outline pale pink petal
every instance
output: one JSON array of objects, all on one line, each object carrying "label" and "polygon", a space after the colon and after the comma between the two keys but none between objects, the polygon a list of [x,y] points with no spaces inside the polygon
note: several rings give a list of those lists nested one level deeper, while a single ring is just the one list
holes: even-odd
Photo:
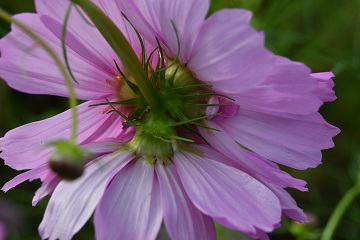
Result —
[{"label": "pale pink petal", "polygon": [[193,153],[182,151],[178,151],[173,157],[175,165],[187,194],[195,206],[205,214],[210,216],[224,226],[236,229],[245,233],[250,236],[256,236],[256,228],[268,232],[273,230],[275,225],[280,222],[281,210],[278,198],[266,187],[258,181],[247,174],[239,170],[208,158],[197,155]]},{"label": "pale pink petal", "polygon": [[[46,161],[45,163],[34,168],[15,177],[4,185],[2,189],[5,192],[23,182],[28,180],[32,181],[35,179],[41,179],[42,185],[38,190],[35,195],[33,199],[33,205],[36,205],[41,199],[50,194],[54,190],[61,179],[53,172],[50,169]],[[84,149],[95,155],[109,153],[114,152],[121,148],[121,144],[118,139],[107,138],[100,141],[87,144],[80,146]]]},{"label": "pale pink petal", "polygon": [[123,145],[123,143],[129,141],[127,140],[121,139],[121,142],[119,139],[115,138],[104,138],[99,141],[95,142],[91,142],[86,144],[81,145],[82,148],[91,153],[96,155],[110,153],[115,152],[120,149]]},{"label": "pale pink petal", "polygon": [[[58,67],[48,53],[44,50],[21,30],[14,26],[11,32],[6,36],[0,40],[0,47],[1,53],[0,64],[1,76],[11,87],[21,91],[37,94],[48,94],[62,96],[69,96],[65,80]],[[79,84],[74,83],[75,91],[77,98],[86,100],[93,99],[98,99],[105,96],[109,96],[115,93],[114,89],[106,83],[106,79],[113,79],[117,75],[116,70],[109,72],[104,69],[96,67],[91,61],[92,58],[86,58],[79,55],[69,48],[68,58],[75,77]],[[38,15],[34,14],[25,13],[14,16],[18,21],[23,22],[34,31],[37,35],[41,36],[60,58],[63,58],[61,43],[60,39],[47,29],[40,20]]]},{"label": "pale pink petal", "polygon": [[43,181],[41,187],[36,191],[35,195],[32,200],[32,204],[33,206],[37,205],[37,203],[45,197],[51,194],[55,189],[62,179],[55,174],[56,173],[51,172]]},{"label": "pale pink petal", "polygon": [[307,217],[303,211],[303,210],[298,207],[295,201],[287,191],[281,188],[274,186],[270,184],[266,184],[277,196],[279,198],[283,214],[289,218],[290,218],[301,223],[307,223],[308,221]]},{"label": "pale pink petal", "polygon": [[210,16],[202,26],[199,34],[194,44],[188,66],[191,71],[195,74],[197,78],[213,86],[214,91],[225,93],[240,93],[252,88],[265,80],[268,75],[274,66],[275,56],[265,49],[263,33],[255,31],[249,24],[251,13],[244,10],[222,10]]},{"label": "pale pink petal", "polygon": [[126,151],[122,151],[118,153],[109,155],[93,161],[87,166],[83,175],[78,179],[70,182],[62,180],[54,191],[45,211],[44,217],[40,225],[39,230],[41,237],[44,239],[54,240],[58,238],[64,240],[70,240],[75,233],[85,224],[92,214],[101,198],[106,188],[116,173],[126,165],[133,157],[133,152]]},{"label": "pale pink petal", "polygon": [[156,164],[156,172],[159,179],[161,193],[164,212],[164,221],[169,234],[173,240],[181,240],[185,239],[189,240],[208,239],[206,240],[217,239],[213,222],[211,218],[202,214],[191,202],[182,186],[180,179],[173,164],[170,163],[165,166],[161,164]]},{"label": "pale pink petal", "polygon": [[315,92],[320,98],[322,101],[327,102],[331,102],[337,99],[334,91],[333,90],[334,85],[335,85],[332,79],[334,76],[335,75],[331,72],[322,72],[320,73],[315,73],[311,74],[311,77],[315,78],[317,81],[318,87]]},{"label": "pale pink petal", "polygon": [[[201,134],[212,147],[220,153],[217,153],[213,150],[206,150],[201,146],[197,147],[205,153],[207,157],[217,159],[228,165],[238,168],[241,170],[254,177],[258,180],[264,183],[270,183],[284,188],[286,187],[290,187],[298,189],[305,192],[308,188],[305,188],[306,182],[302,180],[293,178],[285,172],[279,169],[276,165],[256,154],[242,148],[232,139],[230,135],[223,130],[220,126],[214,123],[208,122],[208,126],[219,130],[221,131],[208,131],[203,129],[199,130]],[[221,152],[224,155],[220,155]],[[230,159],[230,162],[226,159]]]},{"label": "pale pink petal", "polygon": [[[4,137],[0,139],[0,150],[2,150],[0,157],[4,159],[6,164],[17,170],[30,169],[45,163],[49,160],[49,155],[52,151],[54,147],[49,147],[48,143],[55,140],[70,138],[72,122],[71,121],[71,109],[60,114],[45,120],[40,121],[27,124],[12,130],[7,133]],[[85,144],[91,141],[95,141],[103,138],[116,137],[120,135],[122,131],[122,119],[116,113],[108,114],[104,112],[108,106],[104,106],[88,107],[99,102],[105,102],[104,101],[89,101],[82,104],[77,107],[79,120],[78,129],[77,140],[79,144]]]},{"label": "pale pink petal", "polygon": [[244,109],[240,109],[237,116],[227,119],[222,122],[217,124],[236,141],[252,151],[274,162],[289,166],[298,169],[314,168],[321,163],[321,150],[331,148],[334,146],[332,138],[339,133],[339,129],[327,123],[317,112],[310,115],[276,115]]},{"label": "pale pink petal", "polygon": [[262,231],[258,229],[256,229],[256,239],[264,240],[268,240],[270,239],[266,232]]},{"label": "pale pink petal", "polygon": [[310,75],[310,69],[302,63],[294,62],[282,57],[277,57],[273,69],[262,84],[236,95],[230,95],[241,108],[251,109],[257,111],[296,114],[306,115],[317,111],[323,102],[319,98],[318,94],[314,94],[315,89],[317,88],[318,82],[313,79]]},{"label": "pale pink petal", "polygon": [[[97,0],[93,2],[96,3],[103,11],[118,27],[122,32],[127,39],[135,53],[140,56],[142,52],[141,45],[138,37],[134,29],[123,16],[121,13],[124,11],[120,8],[120,6],[122,1]],[[153,49],[154,51],[154,47],[149,45],[145,40],[145,48],[148,54],[150,54]]]},{"label": "pale pink petal", "polygon": [[43,164],[30,170],[18,175],[8,182],[2,187],[2,190],[6,192],[12,188],[25,181],[28,180],[32,181],[32,180],[44,177],[49,173],[49,168],[46,162],[45,164]]},{"label": "pale pink petal", "polygon": [[199,28],[204,20],[208,11],[210,2],[209,0],[204,0],[200,1],[196,0],[175,0],[171,1],[161,0],[146,1],[140,0],[131,0],[129,1],[118,1],[119,5],[125,14],[135,26],[144,36],[147,41],[149,41],[156,46],[155,36],[163,44],[170,58],[174,58],[176,55],[179,49],[177,38],[172,22],[174,23],[180,42],[181,59],[183,63],[187,62],[189,57],[190,51]]},{"label": "pale pink petal", "polygon": [[[67,33],[69,38],[67,44],[70,48],[86,59],[87,59],[96,66],[108,72],[116,73],[116,69],[113,60],[118,58],[116,54],[100,33],[98,29],[88,24],[83,18],[87,14],[80,15],[74,7],[71,12],[67,28]],[[44,25],[60,39],[61,39],[61,30],[67,9],[70,2],[66,3],[62,1],[54,0],[36,0],[35,3],[37,12]],[[121,17],[121,12],[118,13]]]},{"label": "pale pink petal", "polygon": [[129,239],[134,240],[151,239],[155,239],[161,225],[162,219],[162,214],[161,201],[158,183],[154,173],[154,167],[149,165],[144,159],[138,159],[135,164],[130,164],[124,168],[115,176],[110,185],[105,192],[95,212],[95,223],[96,237],[98,240],[117,239]]},{"label": "pale pink petal", "polygon": [[[89,152],[89,153],[97,155],[102,154],[111,153],[115,152],[121,148],[122,146],[118,139],[112,138],[106,138],[108,139],[103,139],[99,142],[95,142],[83,145],[81,147]],[[34,206],[41,200],[48,195],[49,195],[54,191],[58,184],[62,179],[52,172],[51,172],[41,181],[43,182],[41,186],[36,192],[34,197],[32,201],[33,206]]]}]

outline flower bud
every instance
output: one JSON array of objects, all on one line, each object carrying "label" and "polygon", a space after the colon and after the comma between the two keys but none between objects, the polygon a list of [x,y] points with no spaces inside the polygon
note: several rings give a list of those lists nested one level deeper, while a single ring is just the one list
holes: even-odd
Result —
[{"label": "flower bud", "polygon": [[51,156],[49,160],[49,164],[50,168],[62,178],[66,180],[74,180],[81,176],[84,170],[85,163],[85,159],[88,154],[86,151],[77,145],[69,141],[59,140],[49,144],[55,146],[55,149]]}]

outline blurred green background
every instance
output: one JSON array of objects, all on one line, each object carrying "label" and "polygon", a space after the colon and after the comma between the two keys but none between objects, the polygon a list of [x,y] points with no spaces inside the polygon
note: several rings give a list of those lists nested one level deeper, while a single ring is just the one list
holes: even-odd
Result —
[{"label": "blurred green background", "polygon": [[[356,181],[357,162],[360,162],[360,107],[360,0],[212,0],[211,12],[224,8],[232,8],[237,7],[250,9],[254,12],[253,27],[266,32],[266,46],[275,53],[306,64],[315,72],[326,71],[332,71],[336,74],[335,83],[335,89],[338,99],[333,103],[329,103],[322,107],[321,111],[326,120],[332,124],[339,127],[342,131],[335,139],[335,148],[323,152],[323,164],[317,168],[304,171],[298,171],[287,169],[293,176],[307,180],[310,191],[306,193],[290,190],[298,205],[306,211],[313,221],[310,225],[302,226],[291,221],[284,219],[283,226],[270,235],[272,239],[318,239],[334,208],[343,195]],[[10,89],[4,82],[0,80],[0,137],[11,129],[26,123],[48,117],[67,109],[66,99],[55,97],[24,94]],[[0,200],[6,200],[14,204],[19,216],[14,221],[18,223],[12,225],[8,239],[38,239],[37,228],[42,218],[47,200],[43,200],[35,207],[31,207],[31,200],[35,190],[39,187],[40,183],[36,181],[31,183],[27,182],[12,190],[7,193],[0,192]],[[335,234],[334,239],[355,240],[360,238],[360,198],[357,198],[352,204],[344,216]],[[35,11],[33,0],[0,0],[0,7],[12,13]],[[0,163],[0,187],[18,173]],[[218,227],[218,234],[221,239],[247,239],[232,231]],[[75,238],[80,239],[93,239],[92,222],[88,224]],[[5,35],[10,29],[9,25],[0,21],[0,36]]]}]

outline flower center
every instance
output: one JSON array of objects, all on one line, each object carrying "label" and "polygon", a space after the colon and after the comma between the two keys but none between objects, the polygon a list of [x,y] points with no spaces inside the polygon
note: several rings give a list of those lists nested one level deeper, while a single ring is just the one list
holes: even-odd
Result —
[{"label": "flower center", "polygon": [[[127,124],[132,125],[136,127],[136,133],[132,140],[126,146],[135,151],[138,158],[142,158],[152,165],[160,158],[165,165],[170,160],[176,150],[180,148],[189,151],[195,151],[183,142],[193,143],[197,140],[202,138],[197,128],[205,128],[210,129],[206,124],[206,119],[221,115],[218,110],[230,105],[228,101],[223,100],[224,96],[214,93],[209,85],[201,82],[193,75],[189,69],[177,62],[175,62],[166,67],[158,67],[149,71],[145,68],[148,76],[148,80],[153,84],[157,101],[155,106],[150,107],[146,100],[154,96],[144,96],[130,76],[125,78],[124,74],[115,81],[108,82],[116,87],[120,101],[108,104],[125,119]],[[118,111],[122,107],[115,107],[114,104],[124,104],[127,114],[124,114]],[[209,108],[211,108],[213,113],[209,114]],[[221,99],[214,102],[210,99]]]}]

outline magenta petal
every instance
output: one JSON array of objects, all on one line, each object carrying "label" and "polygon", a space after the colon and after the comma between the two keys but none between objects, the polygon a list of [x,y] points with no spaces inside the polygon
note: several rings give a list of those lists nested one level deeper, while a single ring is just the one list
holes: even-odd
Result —
[{"label": "magenta petal", "polygon": [[152,1],[134,0],[127,1],[117,1],[125,14],[135,26],[144,36],[147,41],[149,41],[156,46],[155,36],[156,36],[168,51],[168,55],[172,58],[176,56],[179,49],[177,38],[174,28],[171,22],[173,22],[176,28],[180,42],[180,48],[181,52],[180,57],[185,64],[188,60],[189,55],[194,39],[197,34],[197,32],[205,18],[210,4],[210,0],[204,0],[200,1],[196,0],[176,0],[172,1],[156,0]]},{"label": "magenta petal", "polygon": [[[274,184],[283,188],[290,187],[298,189],[305,192],[308,188],[305,188],[306,182],[302,180],[293,178],[285,172],[279,169],[277,165],[262,157],[256,154],[242,148],[232,139],[230,135],[223,130],[220,126],[210,122],[208,122],[208,126],[219,130],[221,131],[214,131],[200,130],[201,134],[212,147],[225,156],[217,156],[216,159],[220,159],[226,164],[237,168],[251,175],[261,182]],[[216,151],[204,150],[208,157],[215,156]],[[226,161],[226,157],[231,160],[231,162]],[[198,147],[202,150],[204,147]]]},{"label": "magenta petal", "polygon": [[281,206],[283,214],[288,217],[292,219],[301,223],[306,223],[308,222],[307,217],[303,211],[303,210],[298,207],[295,201],[287,191],[281,188],[268,184],[267,186],[276,194],[280,201]]},{"label": "magenta petal", "polygon": [[[11,87],[24,92],[38,94],[48,94],[60,96],[68,96],[68,89],[63,76],[52,58],[41,47],[15,26],[13,26],[11,32],[6,36],[0,40],[0,45],[1,53],[0,64],[1,76]],[[79,84],[74,84],[76,94],[77,98],[87,100],[92,99],[96,99],[114,94],[114,89],[106,83],[106,79],[113,78],[116,71],[109,73],[103,70],[93,66],[89,59],[83,58],[73,51],[68,51],[69,63]],[[37,34],[43,38],[46,42],[62,60],[62,51],[60,39],[47,29],[40,20],[38,15],[25,13],[14,16],[18,21],[23,22]]]},{"label": "magenta petal", "polygon": [[331,148],[334,146],[332,138],[339,133],[339,129],[327,123],[317,112],[310,115],[274,115],[262,112],[257,112],[240,108],[237,116],[227,119],[223,123],[218,123],[223,129],[227,133],[236,141],[263,157],[275,162],[298,169],[314,168],[321,163],[321,150]]},{"label": "magenta petal", "polygon": [[[65,139],[69,139],[71,131],[71,110],[62,113],[48,119],[27,124],[12,130],[7,133],[4,137],[0,139],[0,150],[2,150],[0,157],[4,159],[6,164],[17,170],[30,169],[45,163],[48,161],[52,148],[48,146],[48,143],[54,140]],[[107,115],[103,112],[108,106],[89,107],[89,105],[104,101],[89,101],[77,106],[79,122],[79,126],[77,138],[78,142],[85,144],[90,141],[95,141],[103,138],[116,137],[122,132],[121,125],[121,119],[116,113]]]},{"label": "magenta petal", "polygon": [[319,73],[315,73],[311,74],[311,77],[315,78],[317,81],[318,87],[315,92],[320,98],[322,101],[327,102],[331,102],[335,100],[336,98],[335,92],[333,90],[334,85],[335,85],[332,79],[334,76],[335,75],[331,72],[323,72]]},{"label": "magenta petal", "polygon": [[256,239],[264,240],[268,240],[270,239],[266,232],[262,231],[257,229],[256,235]]},{"label": "magenta petal", "polygon": [[115,174],[127,164],[133,157],[133,153],[128,151],[123,151],[116,154],[112,154],[93,161],[87,166],[84,173],[79,179],[70,182],[62,180],[56,188],[48,204],[42,221],[39,228],[40,235],[44,239],[54,240],[58,238],[64,240],[70,240],[72,237],[86,222],[89,219],[101,198],[107,186]]},{"label": "magenta petal", "polygon": [[115,152],[122,146],[120,141],[118,139],[114,138],[107,138],[105,139],[100,140],[102,141],[88,143],[88,144],[81,145],[82,148],[87,151],[93,154],[103,154]]},{"label": "magenta petal", "polygon": [[[73,8],[71,12],[67,28],[67,43],[68,47],[95,66],[106,71],[107,72],[116,74],[116,69],[113,60],[118,58],[116,54],[104,38],[100,33],[97,28],[90,26],[77,11]],[[69,3],[56,0],[36,0],[35,3],[37,12],[41,19],[44,25],[60,39],[61,39],[61,30]],[[119,10],[119,14],[121,17],[121,13]]]},{"label": "magenta petal", "polygon": [[195,206],[205,214],[210,216],[224,226],[236,229],[245,233],[251,236],[256,236],[256,229],[268,232],[273,230],[275,225],[280,222],[281,214],[281,210],[278,198],[265,186],[247,174],[239,170],[208,158],[199,156],[188,152],[179,151],[174,156],[174,162],[184,187],[189,197]]},{"label": "magenta petal", "polygon": [[43,182],[40,188],[36,191],[35,195],[32,200],[32,205],[34,206],[41,200],[45,197],[51,194],[55,189],[62,179],[52,172],[50,172],[43,181]]},{"label": "magenta petal", "polygon": [[145,160],[139,159],[136,163],[130,164],[119,172],[114,178],[104,194],[95,212],[95,223],[96,237],[98,240],[117,239],[129,239],[134,240],[151,239],[155,239],[160,227],[162,219],[162,212],[159,188],[158,183],[154,174],[154,167],[149,165]]},{"label": "magenta petal", "polygon": [[206,240],[217,239],[213,222],[211,218],[202,214],[191,202],[182,186],[180,179],[173,164],[171,163],[165,166],[158,164],[156,166],[156,172],[159,179],[161,193],[164,212],[164,221],[169,234],[173,240],[181,240],[185,239],[189,240],[208,239]]},{"label": "magenta petal", "polygon": [[45,164],[43,164],[30,170],[18,175],[8,182],[2,187],[2,190],[6,192],[12,188],[25,181],[29,180],[31,181],[35,179],[44,177],[48,175],[50,170],[46,162]]},{"label": "magenta petal", "polygon": [[[37,190],[35,195],[33,199],[33,205],[36,205],[38,201],[45,197],[54,191],[54,190],[61,179],[54,173],[50,169],[47,162],[32,169],[28,171],[18,175],[4,185],[2,189],[5,192],[23,182],[28,180],[32,181],[35,179],[39,179],[43,182],[41,187]],[[103,139],[107,142],[95,142],[81,146],[86,150],[93,154],[103,154],[117,151],[120,147],[119,140],[109,139]]]},{"label": "magenta petal", "polygon": [[256,31],[249,25],[249,20],[251,16],[250,12],[243,10],[222,10],[210,16],[203,25],[193,47],[188,66],[197,78],[213,86],[214,90],[224,93],[237,93],[245,91],[252,88],[265,80],[267,76],[271,71],[274,65],[275,56],[265,49],[264,44],[264,38],[263,34]]},{"label": "magenta petal", "polygon": [[232,98],[236,99],[236,103],[242,108],[251,109],[256,111],[282,113],[289,114],[299,114],[303,115],[317,112],[322,103],[318,95],[313,92],[318,88],[318,81],[315,81],[310,75],[310,69],[302,63],[294,62],[282,57],[276,57],[275,66],[262,84],[236,95],[231,95]]}]

